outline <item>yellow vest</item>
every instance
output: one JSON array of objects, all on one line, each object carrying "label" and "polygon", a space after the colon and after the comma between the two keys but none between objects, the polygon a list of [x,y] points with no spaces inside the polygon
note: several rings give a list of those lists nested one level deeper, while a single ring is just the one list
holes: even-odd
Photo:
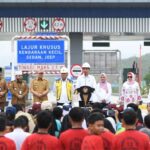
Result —
[{"label": "yellow vest", "polygon": [[[67,96],[69,101],[72,101],[72,88],[73,84],[72,86],[72,81],[68,79],[67,78],[66,84]],[[56,80],[56,96],[57,102],[60,98],[62,89],[62,81],[63,80],[60,79]]]}]

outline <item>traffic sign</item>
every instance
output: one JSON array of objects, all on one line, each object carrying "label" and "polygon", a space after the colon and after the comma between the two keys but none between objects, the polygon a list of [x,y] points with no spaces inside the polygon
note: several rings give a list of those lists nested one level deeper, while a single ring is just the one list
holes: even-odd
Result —
[{"label": "traffic sign", "polygon": [[31,32],[31,31],[35,30],[35,29],[37,26],[37,22],[35,18],[26,18],[24,22],[23,21],[23,25],[27,31]]},{"label": "traffic sign", "polygon": [[65,27],[65,23],[64,19],[60,18],[58,18],[54,19],[54,21],[52,22],[52,26],[54,30],[58,32],[62,31]]},{"label": "traffic sign", "polygon": [[48,30],[49,28],[49,21],[47,20],[40,20],[40,29],[44,30]]},{"label": "traffic sign", "polygon": [[17,63],[29,64],[31,63],[36,64],[40,64],[40,63],[44,64],[48,63],[49,64],[54,64],[52,63],[59,64],[64,64],[64,41],[62,40],[18,40],[17,43]]},{"label": "traffic sign", "polygon": [[73,77],[77,77],[81,75],[82,73],[82,69],[81,65],[77,64],[73,64],[75,65],[72,65],[70,72]]}]

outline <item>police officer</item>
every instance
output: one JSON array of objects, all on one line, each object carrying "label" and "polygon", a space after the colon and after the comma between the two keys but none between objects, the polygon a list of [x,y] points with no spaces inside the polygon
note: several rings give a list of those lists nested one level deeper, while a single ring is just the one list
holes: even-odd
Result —
[{"label": "police officer", "polygon": [[11,94],[12,92],[12,102],[11,100],[12,105],[18,104],[22,106],[23,107],[25,107],[25,103],[27,102],[25,102],[27,94],[28,94],[29,89],[25,80],[23,80],[22,71],[16,71],[15,74],[15,80],[13,81],[11,81],[10,88],[9,87]]},{"label": "police officer", "polygon": [[[89,63],[85,62],[82,66],[83,74],[81,75],[77,78],[76,87],[77,91],[80,93],[79,102],[80,106],[84,106],[89,103],[93,103],[94,101],[95,96],[94,93],[96,86],[96,82],[95,77],[89,74],[90,70],[90,66]],[[84,102],[83,98],[84,100],[83,96],[87,97],[86,96],[88,97],[84,99],[86,99],[86,102]]]},{"label": "police officer", "polygon": [[66,67],[62,67],[60,73],[61,71],[61,77],[55,81],[53,90],[56,96],[57,104],[57,105],[70,104],[72,100],[73,88],[73,84],[71,80],[69,79],[68,78],[68,69]]},{"label": "police officer", "polygon": [[1,111],[4,111],[4,108],[6,104],[6,95],[8,91],[6,81],[3,79],[2,68],[0,68],[0,107]]},{"label": "police officer", "polygon": [[33,100],[34,102],[38,102],[43,103],[41,102],[46,101],[48,100],[49,84],[48,80],[44,79],[43,77],[43,73],[44,72],[40,71],[39,70],[37,78],[32,80],[30,89],[32,94],[33,94]]}]

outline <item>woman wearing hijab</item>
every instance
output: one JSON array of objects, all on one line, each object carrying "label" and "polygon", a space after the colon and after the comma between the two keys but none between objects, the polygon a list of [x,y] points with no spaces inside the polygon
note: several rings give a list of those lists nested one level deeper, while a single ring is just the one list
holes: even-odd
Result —
[{"label": "woman wearing hijab", "polygon": [[121,96],[120,99],[121,101],[124,105],[124,109],[126,108],[128,104],[132,103],[139,104],[139,101],[141,101],[141,97],[140,88],[138,82],[135,81],[135,77],[134,73],[130,72],[127,74],[127,80],[128,81],[124,82],[121,92]]},{"label": "woman wearing hijab", "polygon": [[99,83],[97,83],[96,91],[97,99],[98,102],[108,104],[111,102],[111,98],[112,90],[111,85],[108,81],[107,83],[107,75],[105,73],[101,73],[100,75],[100,79]]}]

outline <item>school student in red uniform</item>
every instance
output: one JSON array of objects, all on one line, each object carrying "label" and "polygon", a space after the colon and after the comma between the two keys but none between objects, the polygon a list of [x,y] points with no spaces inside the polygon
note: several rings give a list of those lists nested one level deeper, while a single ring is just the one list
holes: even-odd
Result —
[{"label": "school student in red uniform", "polygon": [[125,131],[115,136],[115,138],[113,142],[113,150],[150,150],[150,145],[148,136],[146,134],[142,133],[139,131],[135,130],[136,128],[137,117],[137,113],[131,108],[127,108],[123,113],[123,117],[122,122],[123,127],[126,129]]},{"label": "school student in red uniform", "polygon": [[81,145],[84,138],[85,137],[88,135],[88,132],[82,128],[82,123],[84,119],[84,110],[82,108],[78,107],[75,107],[71,109],[69,113],[69,119],[71,123],[72,128],[67,130],[62,133],[61,134],[59,139],[61,147],[62,150],[81,150]]},{"label": "school student in red uniform", "polygon": [[102,137],[104,148],[104,150],[112,150],[113,141],[115,137],[115,135],[109,131],[105,131],[105,130],[99,135]]},{"label": "school student in red uniform", "polygon": [[49,133],[48,135],[48,131],[51,126],[52,120],[52,116],[50,112],[51,111],[46,110],[42,110],[44,111],[39,112],[37,116],[37,120],[38,132],[27,137],[22,146],[21,150],[60,150],[59,143],[57,138],[52,136]]},{"label": "school student in red uniform", "polygon": [[0,114],[0,149],[3,150],[16,150],[16,146],[14,142],[10,139],[4,136],[6,127],[6,116],[4,114]]},{"label": "school student in red uniform", "polygon": [[88,119],[88,128],[90,135],[85,137],[82,144],[81,149],[82,150],[104,150],[103,143],[103,141],[100,135],[100,134],[104,129],[104,118],[102,114],[98,113],[94,113],[90,114],[90,115]]}]

